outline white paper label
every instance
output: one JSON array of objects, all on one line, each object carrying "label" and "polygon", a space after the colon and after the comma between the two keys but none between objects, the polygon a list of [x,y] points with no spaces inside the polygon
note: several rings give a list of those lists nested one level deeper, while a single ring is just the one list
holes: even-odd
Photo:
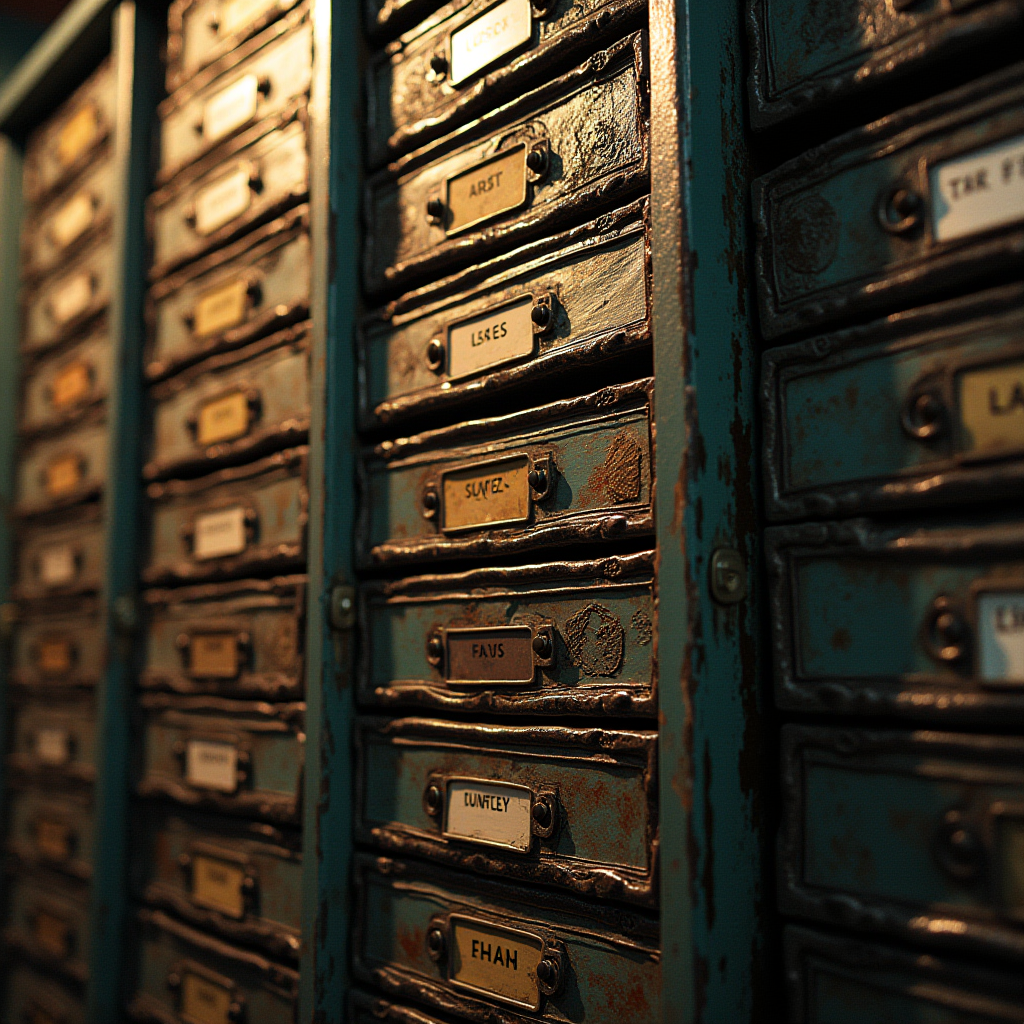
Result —
[{"label": "white paper label", "polygon": [[195,200],[195,228],[198,234],[205,236],[210,234],[245,212],[249,207],[252,195],[250,184],[250,170],[246,165],[199,191]]},{"label": "white paper label", "polygon": [[532,320],[533,298],[528,296],[516,302],[450,327],[448,334],[448,351],[449,377],[454,379],[474,374],[507,362],[532,355],[534,350],[534,333]]},{"label": "white paper label", "polygon": [[1024,591],[1003,591],[979,594],[977,602],[977,611],[979,642],[979,673],[982,681],[989,684],[1024,685]]},{"label": "white paper label", "polygon": [[237,788],[237,749],[232,743],[204,740],[189,740],[186,747],[185,779],[190,785],[232,794]]},{"label": "white paper label", "polygon": [[481,15],[451,36],[451,83],[458,85],[486,66],[528,41],[532,30],[531,0],[504,0]]},{"label": "white paper label", "polygon": [[66,730],[53,728],[42,728],[35,733],[35,753],[39,760],[47,764],[58,765],[65,764],[71,760],[70,737]]},{"label": "white paper label", "polygon": [[239,29],[255,21],[266,11],[274,6],[277,0],[225,0],[219,6],[218,29],[218,35],[222,38],[233,34]]},{"label": "white paper label", "polygon": [[930,170],[930,184],[933,206],[933,232],[936,241],[947,241],[1006,225],[1024,219],[1024,138],[1019,137],[938,165]]},{"label": "white paper label", "polygon": [[50,301],[50,307],[53,320],[59,324],[64,324],[79,316],[88,309],[93,297],[93,277],[85,271],[74,276],[53,291]]},{"label": "white paper label", "polygon": [[197,515],[195,525],[193,553],[197,560],[210,559],[243,552],[246,546],[245,512],[242,507],[235,507]]},{"label": "white paper label", "polygon": [[526,852],[530,849],[532,838],[531,820],[532,794],[529,788],[515,785],[492,784],[470,780],[450,780],[447,787],[447,807],[444,832],[449,837]]},{"label": "white paper label", "polygon": [[50,236],[54,244],[60,249],[65,248],[81,236],[92,224],[95,216],[96,206],[92,195],[83,191],[78,193],[70,200],[53,216],[50,226]]},{"label": "white paper label", "polygon": [[70,545],[64,544],[42,548],[39,554],[38,571],[39,578],[45,586],[59,586],[71,582],[76,576],[76,561],[74,551]]},{"label": "white paper label", "polygon": [[217,141],[249,121],[256,115],[259,95],[257,75],[249,74],[209,98],[204,105],[202,122],[203,136],[207,142]]}]

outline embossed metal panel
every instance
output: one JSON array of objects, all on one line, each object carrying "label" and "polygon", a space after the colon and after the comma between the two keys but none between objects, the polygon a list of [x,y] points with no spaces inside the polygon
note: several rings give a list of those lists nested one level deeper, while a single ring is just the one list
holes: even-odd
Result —
[{"label": "embossed metal panel", "polygon": [[378,445],[363,456],[362,471],[364,483],[358,554],[364,564],[387,565],[431,559],[520,551],[648,534],[652,529],[651,486],[650,381],[644,380],[491,420],[477,420]]},{"label": "embossed metal panel", "polygon": [[48,867],[73,877],[88,879],[92,874],[93,831],[94,827],[91,800],[87,794],[68,791],[53,792],[38,788],[17,785],[8,789],[6,812],[7,823],[6,850],[24,864]]},{"label": "embossed metal panel", "polygon": [[25,446],[18,466],[16,508],[18,514],[29,515],[53,510],[99,496],[107,485],[109,440],[106,422],[88,422],[54,436],[47,437]]},{"label": "embossed metal panel", "polygon": [[560,375],[564,376],[634,351],[650,341],[650,276],[647,201],[642,200],[583,225],[489,261],[453,277],[409,293],[373,314],[362,324],[359,337],[361,419],[364,427],[391,425],[409,417],[451,409],[455,403],[479,401],[510,388]]},{"label": "embossed metal panel", "polygon": [[250,580],[144,592],[148,612],[139,682],[143,688],[189,694],[209,694],[267,700],[301,699],[303,691],[303,659],[305,576],[294,576],[263,580]]},{"label": "embossed metal panel", "polygon": [[87,506],[64,514],[60,522],[44,524],[24,524],[17,530],[17,575],[13,593],[20,600],[35,600],[66,594],[75,594],[98,591],[103,577],[104,539],[98,508]]},{"label": "embossed metal panel", "polygon": [[12,695],[8,704],[8,743],[7,766],[20,777],[44,782],[58,789],[66,783],[91,783],[96,776],[95,713],[91,696],[76,699],[70,696],[46,699],[39,695]]},{"label": "embossed metal panel", "polygon": [[991,282],[1020,272],[1024,258],[1024,65],[1015,65],[848,133],[791,161],[753,182],[753,202],[758,234],[756,277],[763,333],[770,339],[791,331],[814,328],[847,316],[898,310],[920,300],[941,297],[944,289]]},{"label": "embossed metal panel", "polygon": [[3,1019],[13,1021],[38,1021],[42,1024],[53,1021],[63,1024],[86,1024],[86,1006],[79,993],[26,964],[15,961],[6,967],[2,975],[3,999]]},{"label": "embossed metal panel", "polygon": [[95,686],[102,674],[105,661],[98,605],[93,598],[79,598],[72,603],[50,601],[44,613],[30,613],[22,615],[13,634],[8,679],[14,685],[39,691],[44,690]]},{"label": "embossed metal panel", "polygon": [[1010,966],[1024,957],[1024,882],[1020,852],[1024,834],[1024,740],[1018,738],[930,732],[889,732],[788,725],[782,731],[783,818],[779,852],[779,899],[781,911],[857,930],[890,935],[937,949],[975,952]]},{"label": "embossed metal panel", "polygon": [[645,185],[649,171],[645,36],[635,33],[570,72],[485,115],[464,128],[397,161],[366,183],[365,207],[369,228],[366,236],[364,274],[366,288],[372,293],[407,285],[428,274],[435,275],[490,256],[494,251],[563,227],[601,208],[627,199]]}]

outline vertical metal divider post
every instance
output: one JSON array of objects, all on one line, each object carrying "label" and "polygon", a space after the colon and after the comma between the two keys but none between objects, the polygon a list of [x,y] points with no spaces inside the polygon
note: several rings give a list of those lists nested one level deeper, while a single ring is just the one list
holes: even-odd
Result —
[{"label": "vertical metal divider post", "polygon": [[762,780],[771,769],[764,757],[756,581],[758,573],[755,409],[756,381],[748,260],[748,173],[745,137],[743,23],[739,1],[651,0],[652,175],[658,623],[660,804],[660,857],[663,1017],[666,1024],[771,1020],[765,981],[764,888],[765,837]]}]

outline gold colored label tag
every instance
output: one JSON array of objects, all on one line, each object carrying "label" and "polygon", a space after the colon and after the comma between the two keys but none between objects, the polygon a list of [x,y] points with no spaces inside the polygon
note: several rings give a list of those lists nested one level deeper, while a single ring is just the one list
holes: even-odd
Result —
[{"label": "gold colored label tag", "polygon": [[523,853],[528,852],[532,844],[532,818],[533,796],[531,790],[525,786],[456,779],[448,780],[444,835],[455,839],[508,849]]},{"label": "gold colored label tag", "polygon": [[535,342],[532,315],[534,301],[531,295],[522,299],[451,326],[448,331],[448,375],[452,380],[468,376],[533,354]]},{"label": "gold colored label tag", "polygon": [[533,637],[531,627],[512,626],[480,629],[451,629],[446,632],[447,654],[445,661],[445,677],[448,682],[461,685],[530,684],[534,681]]},{"label": "gold colored label tag", "polygon": [[39,641],[36,650],[36,665],[40,672],[47,675],[56,675],[65,673],[71,670],[73,666],[73,650],[71,641],[66,638],[46,638]]},{"label": "gold colored label tag", "polygon": [[444,474],[442,482],[443,498],[443,529],[452,531],[528,521],[531,505],[528,477],[530,460],[524,455],[512,459],[483,463]]},{"label": "gold colored label tag", "polygon": [[250,170],[246,165],[199,191],[195,199],[195,229],[198,234],[205,237],[244,213],[250,207],[252,196],[252,189],[250,185]]},{"label": "gold colored label tag", "polygon": [[203,127],[203,135],[207,142],[212,143],[226,136],[252,119],[257,113],[259,85],[256,74],[248,74],[212,96],[205,102],[202,121]]},{"label": "gold colored label tag", "polygon": [[446,233],[453,235],[522,206],[527,199],[526,144],[519,144],[447,180],[446,189],[447,197],[446,206],[451,214]]},{"label": "gold colored label tag", "polygon": [[74,580],[78,574],[78,565],[74,548],[68,544],[46,546],[39,552],[38,571],[38,577],[44,585],[53,587],[67,584]]},{"label": "gold colored label tag", "polygon": [[217,30],[218,35],[222,38],[232,35],[239,29],[257,20],[261,15],[274,6],[277,0],[223,0],[219,8],[218,26]]},{"label": "gold colored label tag", "polygon": [[205,446],[242,437],[248,432],[250,424],[250,409],[247,396],[241,392],[236,392],[211,400],[202,406],[198,416],[196,436],[198,444]]},{"label": "gold colored label tag", "polygon": [[973,455],[992,455],[1024,449],[1024,359],[1010,363],[963,372],[958,379],[960,417],[964,436],[964,448]]},{"label": "gold colored label tag", "polygon": [[238,785],[238,752],[235,745],[226,742],[203,740],[189,740],[186,745],[185,779],[188,783],[203,788],[228,793],[236,792]]},{"label": "gold colored label tag", "polygon": [[62,411],[76,405],[89,396],[92,384],[92,368],[88,362],[78,361],[65,367],[58,372],[53,379],[50,392],[50,404],[55,410]]},{"label": "gold colored label tag", "polygon": [[59,132],[57,143],[57,158],[62,167],[68,167],[74,164],[80,156],[95,144],[101,133],[98,107],[93,101],[83,105],[68,121]]},{"label": "gold colored label tag", "polygon": [[84,191],[78,193],[55,214],[50,224],[49,232],[51,240],[60,249],[66,248],[85,233],[93,224],[97,207],[92,195]]},{"label": "gold colored label tag", "polygon": [[194,902],[209,909],[215,910],[240,920],[245,915],[244,884],[247,872],[240,865],[207,856],[195,855],[192,862],[192,898]]},{"label": "gold colored label tag", "polygon": [[540,1009],[540,994],[536,973],[543,951],[543,939],[528,933],[497,927],[484,922],[452,915],[449,919],[452,951],[449,966],[449,980],[459,987],[535,1012]]},{"label": "gold colored label tag", "polygon": [[87,311],[92,301],[94,292],[94,279],[89,273],[84,272],[75,275],[53,291],[49,306],[53,320],[59,325],[67,324]]},{"label": "gold colored label tag", "polygon": [[450,78],[453,85],[458,85],[485,67],[530,40],[532,29],[532,12],[530,0],[503,0],[450,36],[451,64]]},{"label": "gold colored label tag", "polygon": [[48,911],[38,910],[35,915],[34,930],[36,942],[49,954],[62,959],[68,957],[70,950],[71,926],[66,920]]},{"label": "gold colored label tag", "polygon": [[237,279],[208,290],[200,294],[194,310],[194,334],[201,339],[241,324],[245,319],[247,310],[248,282],[244,279]]},{"label": "gold colored label tag", "polygon": [[35,829],[35,843],[38,853],[45,858],[56,861],[65,861],[70,859],[72,851],[72,831],[66,822],[41,819],[36,822]]},{"label": "gold colored label tag", "polygon": [[47,465],[44,472],[44,487],[48,496],[54,499],[64,497],[73,493],[81,486],[85,472],[83,459],[78,453],[59,456]]},{"label": "gold colored label tag", "polygon": [[230,991],[194,973],[185,973],[182,978],[181,989],[181,1016],[192,1024],[230,1024],[229,1015],[232,1002],[232,995]]},{"label": "gold colored label tag", "polygon": [[196,676],[228,679],[237,677],[239,669],[238,643],[235,635],[231,633],[198,633],[191,635],[189,643],[189,662],[190,674]]}]

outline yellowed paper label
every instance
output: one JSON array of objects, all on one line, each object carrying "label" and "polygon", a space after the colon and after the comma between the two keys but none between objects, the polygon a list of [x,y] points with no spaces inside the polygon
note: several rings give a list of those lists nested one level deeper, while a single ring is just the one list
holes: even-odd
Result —
[{"label": "yellowed paper label", "polygon": [[237,748],[232,743],[204,740],[189,740],[186,745],[186,764],[185,777],[187,782],[198,787],[232,794],[237,788]]},{"label": "yellowed paper label", "polygon": [[51,295],[49,308],[53,320],[59,325],[65,324],[80,316],[88,310],[94,295],[94,279],[90,273],[82,272],[72,277],[54,290]]},{"label": "yellowed paper label", "polygon": [[530,0],[505,0],[488,10],[451,36],[451,81],[454,86],[459,84],[508,53],[529,41],[532,30],[532,13]]},{"label": "yellowed paper label", "polygon": [[449,920],[452,943],[449,978],[457,986],[498,999],[515,1006],[537,1011],[540,1007],[540,995],[535,971],[542,957],[543,939],[528,933],[497,927],[484,922],[452,915]]},{"label": "yellowed paper label", "polygon": [[48,675],[55,675],[69,672],[73,666],[73,650],[71,642],[66,638],[46,638],[39,641],[36,650],[36,665],[41,672]]},{"label": "yellowed paper label", "polygon": [[195,200],[195,218],[196,232],[203,236],[207,236],[244,213],[250,206],[252,195],[250,184],[250,171],[248,166],[244,166],[212,184],[198,191]]},{"label": "yellowed paper label", "polygon": [[41,728],[36,732],[34,740],[35,753],[38,759],[44,763],[52,765],[60,765],[67,764],[71,759],[71,737],[67,729],[53,728]]},{"label": "yellowed paper label", "polygon": [[71,925],[66,920],[46,910],[37,910],[35,916],[34,930],[36,941],[49,954],[62,959],[67,957],[70,952]]},{"label": "yellowed paper label", "polygon": [[98,108],[94,102],[87,102],[66,122],[58,134],[57,144],[57,161],[65,168],[74,164],[80,156],[97,142],[101,132]]},{"label": "yellowed paper label", "polygon": [[245,550],[247,542],[244,508],[234,507],[202,514],[196,517],[193,549],[194,557],[198,560],[210,559],[240,553]]},{"label": "yellowed paper label", "polygon": [[78,361],[66,366],[56,373],[51,384],[50,395],[50,404],[56,410],[61,411],[76,405],[88,397],[92,387],[92,367],[88,362]]},{"label": "yellowed paper label", "polygon": [[1000,454],[1024,449],[1024,359],[1013,362],[965,372],[959,375],[959,404],[961,424],[965,435],[964,446],[972,455]]},{"label": "yellowed paper label", "polygon": [[192,1024],[229,1024],[229,1014],[233,996],[230,991],[194,973],[185,973],[182,978],[181,997],[181,1016]]},{"label": "yellowed paper label", "polygon": [[247,874],[242,866],[223,860],[203,855],[194,855],[192,862],[192,898],[194,902],[209,909],[215,910],[240,920],[245,914],[245,906],[243,886]]},{"label": "yellowed paper label", "polygon": [[198,337],[203,338],[237,326],[245,320],[247,309],[248,281],[244,279],[236,279],[201,293],[196,303],[194,314],[194,334]]},{"label": "yellowed paper label", "polygon": [[249,414],[250,408],[247,396],[241,392],[235,392],[212,400],[202,406],[199,413],[196,436],[198,444],[203,446],[238,438],[247,434],[250,425]]},{"label": "yellowed paper label", "polygon": [[237,677],[239,669],[238,644],[234,633],[198,633],[192,635],[189,642],[189,662],[190,674],[195,676],[227,679]]},{"label": "yellowed paper label", "polygon": [[447,785],[447,802],[444,834],[453,838],[527,853],[532,843],[532,791],[524,786],[467,780],[450,780]]},{"label": "yellowed paper label", "polygon": [[255,117],[258,105],[258,80],[256,74],[248,74],[210,97],[204,105],[202,122],[204,139],[210,144],[228,135]]},{"label": "yellowed paper label", "polygon": [[80,486],[84,477],[84,463],[82,458],[78,453],[59,456],[48,464],[44,469],[45,490],[48,496],[55,499],[67,496],[75,492]]},{"label": "yellowed paper label", "polygon": [[511,459],[483,463],[444,474],[442,486],[443,494],[443,529],[452,531],[528,521],[531,508],[529,485],[529,460],[525,455]]},{"label": "yellowed paper label", "polygon": [[39,579],[44,585],[53,587],[67,584],[74,580],[78,571],[74,548],[68,544],[46,546],[39,552],[38,573]]},{"label": "yellowed paper label", "polygon": [[446,188],[449,217],[447,234],[455,234],[522,206],[527,198],[526,145],[519,144],[500,154],[481,163],[467,171],[448,179]]},{"label": "yellowed paper label", "polygon": [[532,355],[534,350],[534,331],[532,319],[533,297],[527,296],[517,301],[451,326],[448,332],[448,360],[449,378],[456,379],[475,374],[502,364]]},{"label": "yellowed paper label", "polygon": [[35,825],[35,845],[38,852],[41,856],[54,861],[65,861],[71,857],[72,849],[72,834],[69,825],[65,822],[43,819],[39,819]]},{"label": "yellowed paper label", "polygon": [[50,237],[56,247],[62,249],[68,246],[84,234],[93,224],[97,208],[93,195],[82,190],[58,210],[51,220],[49,231]]}]

